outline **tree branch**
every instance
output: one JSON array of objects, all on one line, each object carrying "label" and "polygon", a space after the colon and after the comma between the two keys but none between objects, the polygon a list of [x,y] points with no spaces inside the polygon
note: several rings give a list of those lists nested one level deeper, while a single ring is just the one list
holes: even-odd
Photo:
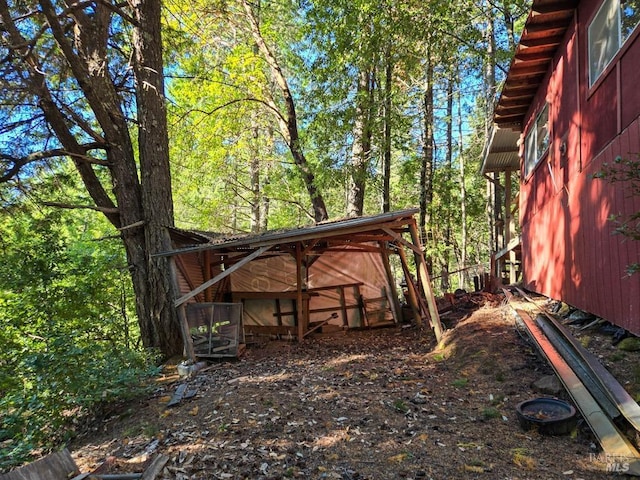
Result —
[{"label": "tree branch", "polygon": [[87,209],[96,211],[104,213],[114,214],[118,214],[119,212],[118,208],[112,207],[105,207],[86,205],[76,205],[57,202],[42,202],[43,205],[47,206],[60,208],[67,209]]},{"label": "tree branch", "polygon": [[[71,152],[63,148],[45,151],[42,151],[33,153],[24,157],[16,157],[6,154],[0,153],[0,161],[3,163],[12,163],[13,165],[5,171],[5,172],[0,178],[0,183],[5,182],[16,176],[25,165],[39,161],[57,157],[69,156],[76,160],[91,164],[106,166],[110,164],[106,161],[82,154]],[[86,151],[96,149],[106,149],[105,145],[100,143],[81,144],[80,147]]]},{"label": "tree branch", "polygon": [[286,119],[273,103],[265,100],[254,97],[247,97],[243,98],[235,99],[215,107],[208,111],[196,108],[190,109],[179,117],[178,121],[182,121],[188,115],[195,112],[207,115],[212,115],[218,111],[235,104],[247,101],[248,102],[256,102],[261,104],[273,112],[278,118],[280,122],[286,123]]}]

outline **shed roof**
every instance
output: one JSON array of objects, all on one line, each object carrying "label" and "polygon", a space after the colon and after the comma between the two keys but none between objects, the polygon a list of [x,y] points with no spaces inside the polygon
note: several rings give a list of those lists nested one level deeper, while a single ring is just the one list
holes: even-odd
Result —
[{"label": "shed roof", "polygon": [[[268,231],[260,234],[226,235],[199,232],[191,237],[194,241],[194,245],[162,253],[161,256],[172,256],[186,253],[209,250],[225,252],[234,251],[251,250],[262,247],[270,247],[270,251],[287,250],[298,242],[317,240],[328,240],[344,244],[354,244],[375,241],[388,241],[394,238],[388,230],[399,229],[415,222],[414,216],[420,209],[410,209],[368,216],[325,221],[314,225],[301,227],[292,229]],[[185,239],[190,237],[185,232],[175,229],[174,233]],[[202,241],[195,241],[199,236]]]},{"label": "shed roof", "polygon": [[498,126],[521,129],[523,120],[556,52],[573,17],[579,0],[534,0],[513,58],[497,104],[494,110],[494,121]]}]

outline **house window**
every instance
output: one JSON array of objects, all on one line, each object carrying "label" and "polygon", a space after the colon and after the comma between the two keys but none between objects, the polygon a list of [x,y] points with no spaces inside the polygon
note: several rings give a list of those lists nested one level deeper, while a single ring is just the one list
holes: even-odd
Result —
[{"label": "house window", "polygon": [[545,105],[537,116],[535,121],[526,137],[525,144],[525,157],[524,162],[525,172],[525,179],[539,162],[548,150],[549,145],[548,112],[548,104]]},{"label": "house window", "polygon": [[588,31],[589,53],[589,76],[590,86],[593,85],[635,29],[640,21],[640,4],[635,0],[605,0],[589,26]]}]

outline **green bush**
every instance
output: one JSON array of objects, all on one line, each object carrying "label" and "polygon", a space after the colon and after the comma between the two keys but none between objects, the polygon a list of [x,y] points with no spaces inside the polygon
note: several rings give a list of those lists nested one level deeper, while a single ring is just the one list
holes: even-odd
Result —
[{"label": "green bush", "polygon": [[155,358],[138,348],[139,337],[132,291],[124,252],[111,227],[99,217],[85,212],[44,209],[30,204],[26,200],[0,212],[0,324],[0,344],[2,348],[0,359],[0,471],[30,460],[34,451],[45,452],[59,447],[73,435],[76,421],[106,403],[138,395],[145,386],[145,378],[155,372]]},{"label": "green bush", "polygon": [[142,353],[123,348],[116,350],[98,345],[75,345],[73,337],[57,337],[51,343],[51,348],[40,352],[25,352],[11,367],[14,372],[8,372],[3,368],[1,375],[5,377],[12,373],[11,388],[4,391],[0,399],[0,471],[29,460],[32,451],[36,449],[52,450],[70,439],[74,432],[74,419],[88,414],[101,404],[134,397],[142,393],[145,387],[145,378],[157,372],[149,358]]}]

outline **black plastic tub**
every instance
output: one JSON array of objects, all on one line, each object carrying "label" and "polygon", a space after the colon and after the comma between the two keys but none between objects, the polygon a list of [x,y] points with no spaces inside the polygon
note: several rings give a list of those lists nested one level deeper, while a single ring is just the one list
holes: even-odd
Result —
[{"label": "black plastic tub", "polygon": [[576,427],[576,411],[574,407],[565,401],[554,398],[546,397],[541,397],[522,402],[516,406],[516,412],[521,427],[525,430],[537,429],[541,434],[548,435],[565,435],[571,433]]}]

